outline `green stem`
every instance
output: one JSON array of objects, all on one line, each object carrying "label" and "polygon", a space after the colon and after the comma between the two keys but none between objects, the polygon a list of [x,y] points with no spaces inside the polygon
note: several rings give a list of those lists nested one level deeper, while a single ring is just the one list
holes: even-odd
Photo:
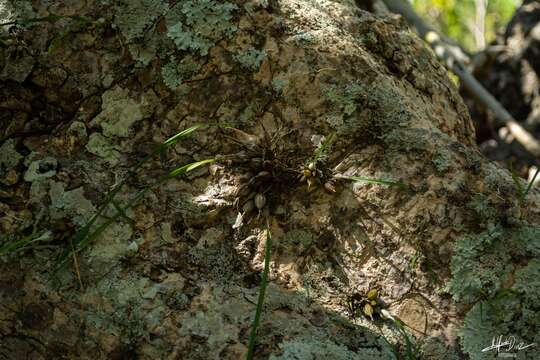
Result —
[{"label": "green stem", "polygon": [[267,228],[267,237],[265,247],[264,272],[263,270],[261,286],[259,292],[256,311],[251,331],[249,342],[248,351],[246,359],[251,360],[253,359],[255,343],[257,333],[257,329],[259,325],[263,307],[265,294],[268,281],[269,266],[270,262],[271,250],[271,235],[269,230]]}]

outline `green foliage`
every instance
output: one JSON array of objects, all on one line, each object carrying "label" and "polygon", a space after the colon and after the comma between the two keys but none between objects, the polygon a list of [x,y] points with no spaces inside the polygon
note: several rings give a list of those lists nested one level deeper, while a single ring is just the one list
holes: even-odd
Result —
[{"label": "green foliage", "polygon": [[[463,46],[470,50],[478,50],[474,40],[473,29],[476,13],[475,0],[413,0],[412,2],[414,7],[424,19],[433,19],[433,24],[444,34],[457,41]],[[485,21],[485,35],[487,43],[493,41],[497,32],[506,25],[520,1],[516,0],[490,0],[487,7]]]},{"label": "green foliage", "polygon": [[525,200],[526,197],[534,184],[537,177],[540,172],[540,168],[538,168],[532,178],[527,185],[527,186],[522,196],[522,200]]},{"label": "green foliage", "polygon": [[[32,247],[39,246],[39,243],[47,242],[52,240],[52,233],[48,230],[39,232],[34,228],[33,232],[29,235],[18,238],[8,238],[0,247],[0,255],[10,254],[18,252],[23,251]],[[0,238],[0,242],[4,239]]]}]

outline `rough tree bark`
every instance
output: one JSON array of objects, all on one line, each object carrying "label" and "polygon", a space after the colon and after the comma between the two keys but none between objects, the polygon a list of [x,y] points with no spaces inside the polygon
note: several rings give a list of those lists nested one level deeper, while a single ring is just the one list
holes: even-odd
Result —
[{"label": "rough tree bark", "polygon": [[[471,119],[454,85],[429,50],[399,19],[379,17],[359,9],[353,0],[290,0],[78,1],[0,1],[4,23],[19,17],[48,20],[2,27],[0,110],[0,247],[26,237],[34,241],[28,249],[2,256],[0,279],[0,356],[7,359],[238,359],[245,356],[262,267],[267,220],[274,243],[269,284],[255,355],[262,359],[396,359],[394,345],[405,342],[390,320],[349,315],[346,305],[352,294],[364,294],[376,287],[389,313],[405,322],[419,347],[414,352],[425,359],[494,358],[495,352],[481,352],[496,335],[512,335],[524,342],[538,342],[540,194],[534,190],[521,200],[508,172],[483,158],[476,148]],[[73,234],[95,213],[105,196],[154,145],[196,123],[212,124],[132,175],[117,202],[123,203],[168,169],[191,161],[217,157],[217,162],[150,191],[139,205],[126,213],[134,221],[118,221],[76,257],[77,262],[53,275],[56,256],[72,246]],[[335,133],[327,155],[317,162],[320,181],[309,189],[298,177],[314,156],[317,143]],[[242,226],[238,226],[237,194],[263,193],[267,201],[260,211],[245,212]],[[402,182],[404,187],[344,181],[339,175],[389,179]],[[518,358],[535,359],[537,347],[517,351]],[[325,182],[332,182],[336,192],[324,190]],[[240,212],[247,197],[240,196]]]}]

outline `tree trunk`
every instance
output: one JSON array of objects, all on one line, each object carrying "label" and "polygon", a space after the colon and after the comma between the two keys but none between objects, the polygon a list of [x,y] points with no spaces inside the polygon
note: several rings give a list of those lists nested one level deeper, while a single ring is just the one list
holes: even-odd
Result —
[{"label": "tree trunk", "polygon": [[[353,0],[289,0],[79,1],[61,2],[11,0],[0,11],[6,23],[18,17],[43,19],[2,27],[0,110],[0,212],[0,244],[4,250],[0,279],[0,355],[7,359],[240,359],[246,355],[269,230],[273,241],[269,284],[255,348],[256,359],[394,359],[407,350],[403,333],[392,319],[401,319],[415,346],[414,353],[426,359],[486,358],[497,352],[481,352],[496,335],[513,336],[525,343],[539,342],[538,302],[540,194],[534,189],[522,197],[508,172],[483,158],[476,148],[472,122],[457,90],[428,48],[396,18],[383,18],[359,9]],[[71,258],[73,262],[54,273],[57,256],[82,245],[73,235],[91,219],[116,183],[128,180],[106,213],[109,217],[166,171],[190,162],[213,158],[217,161],[145,192],[143,200]],[[134,172],[130,171],[156,144],[199,122],[207,125]],[[371,289],[378,289],[374,319],[364,315],[361,301]],[[353,176],[391,181],[390,185],[348,180]],[[519,350],[519,357],[534,359],[536,347]],[[32,241],[18,252],[12,243]]]}]

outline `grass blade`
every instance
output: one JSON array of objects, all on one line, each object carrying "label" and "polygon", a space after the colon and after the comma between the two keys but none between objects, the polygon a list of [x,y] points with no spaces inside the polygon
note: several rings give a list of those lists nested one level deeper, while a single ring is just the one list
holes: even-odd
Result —
[{"label": "grass blade", "polygon": [[208,164],[209,164],[215,161],[215,159],[207,159],[200,161],[196,162],[185,165],[172,171],[167,175],[166,174],[166,179],[170,179],[186,173],[191,171],[203,165]]},{"label": "grass blade", "polygon": [[313,161],[316,162],[322,159],[325,155],[329,149],[334,137],[334,133],[331,133],[317,148],[315,151]]},{"label": "grass blade", "polygon": [[130,170],[126,177],[111,190],[106,196],[103,205],[99,208],[97,212],[83,228],[79,236],[75,235],[74,244],[76,247],[78,242],[77,240],[84,236],[84,231],[88,232],[88,230],[102,214],[102,213],[113,200],[125,184],[128,178],[135,174],[136,171],[155,156],[162,153],[167,148],[188,136],[200,128],[206,126],[202,124],[196,124],[178,133],[156,147],[150,154],[145,157]]},{"label": "grass blade", "polygon": [[263,271],[261,285],[259,292],[255,316],[253,322],[249,340],[248,352],[246,358],[247,360],[251,360],[253,359],[255,343],[257,334],[257,329],[259,325],[263,307],[265,294],[268,282],[268,278],[269,268],[271,253],[271,234],[268,228],[267,231],[267,237],[265,247],[264,269]]},{"label": "grass blade", "polygon": [[525,197],[525,191],[520,181],[519,177],[513,169],[512,163],[509,163],[509,168],[514,185],[518,193],[519,199],[521,201],[523,201]]},{"label": "grass blade", "polygon": [[51,233],[48,231],[46,231],[41,234],[33,233],[18,240],[11,242],[5,244],[0,247],[0,255],[2,255],[19,251],[29,247],[30,244],[48,239]]},{"label": "grass blade", "polygon": [[[127,216],[126,211],[132,207],[143,197],[146,192],[168,180],[191,171],[203,165],[209,164],[215,160],[211,159],[204,160],[185,165],[171,171],[153,184],[143,189],[124,206],[119,205],[115,198],[130,177],[135,176],[137,170],[152,159],[157,155],[163,156],[168,147],[189,136],[199,129],[216,124],[196,124],[176,134],[157,146],[147,155],[134,166],[130,168],[127,175],[106,194],[102,204],[86,223],[83,227],[78,229],[69,241],[71,249],[65,249],[62,254],[58,257],[55,268],[53,272],[55,273],[63,267],[70,258],[70,254],[75,255],[90,244],[92,240],[96,238],[106,230],[108,226],[120,218],[124,218],[127,222],[133,225],[133,220]],[[35,243],[49,240],[50,231],[46,231],[40,234],[36,233],[36,224],[34,224],[34,229],[31,234],[15,240],[0,245],[0,255],[22,251],[33,247]],[[116,212],[112,217],[106,217],[102,214],[111,204]],[[51,17],[32,20],[29,21],[55,21],[59,19]],[[99,218],[105,220],[95,230],[91,231]],[[82,17],[70,17],[77,21],[87,21],[87,19]]]},{"label": "grass blade", "polygon": [[121,206],[112,199],[107,204],[112,203],[116,211],[114,215],[109,218],[90,234],[90,229],[97,218],[95,214],[87,224],[76,233],[73,243],[74,250],[66,250],[60,257],[57,265],[56,272],[69,261],[71,252],[78,253],[90,245],[90,243],[105,231],[109,226],[120,218],[125,217],[131,220],[126,214],[126,211],[136,205],[143,197],[147,192],[168,180],[187,173],[203,165],[209,164],[215,161],[213,158],[200,161],[185,165],[171,171],[167,174],[163,176],[154,183],[141,190],[125,205]]},{"label": "grass blade", "polygon": [[540,168],[538,168],[535,173],[533,177],[529,183],[528,183],[527,187],[523,193],[522,198],[524,200],[532,187],[540,171]]},{"label": "grass blade", "polygon": [[175,144],[176,143],[180,140],[188,136],[192,133],[200,128],[206,126],[203,124],[197,124],[184,130],[168,139],[160,145],[159,150],[160,151],[164,148],[168,147]]},{"label": "grass blade", "polygon": [[407,360],[416,360],[420,358],[417,356],[418,350],[413,342],[410,338],[405,328],[403,323],[399,320],[395,319],[393,323],[397,328],[402,335],[405,341],[405,353]]}]

